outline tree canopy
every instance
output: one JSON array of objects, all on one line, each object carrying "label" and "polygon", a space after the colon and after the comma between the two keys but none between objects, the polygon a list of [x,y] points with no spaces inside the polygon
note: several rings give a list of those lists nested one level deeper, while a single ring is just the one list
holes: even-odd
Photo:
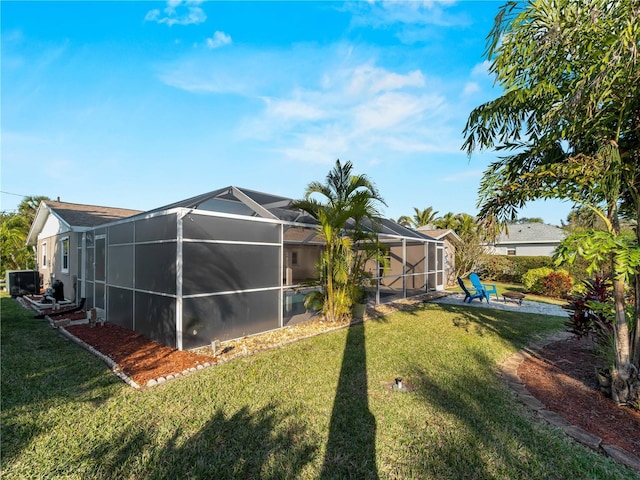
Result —
[{"label": "tree canopy", "polygon": [[490,223],[513,221],[524,203],[539,198],[558,198],[571,201],[594,212],[606,226],[604,231],[577,234],[569,238],[560,250],[561,258],[570,260],[577,254],[591,259],[594,268],[601,262],[610,262],[615,276],[613,283],[616,315],[613,325],[615,341],[615,373],[620,387],[615,389],[619,401],[633,401],[633,384],[640,358],[640,336],[638,322],[640,303],[636,300],[634,320],[630,329],[625,316],[625,282],[635,282],[637,299],[639,294],[640,232],[631,240],[620,233],[620,214],[633,217],[637,226],[640,215],[640,57],[640,3],[626,0],[593,0],[582,2],[571,0],[530,0],[525,2],[509,2],[500,9],[488,38],[487,57],[490,62],[489,70],[503,89],[503,95],[474,109],[466,125],[464,147],[469,154],[478,150],[493,149],[506,155],[490,165],[483,177],[479,193],[480,218]]},{"label": "tree canopy", "polygon": [[7,270],[12,270],[31,269],[35,267],[35,257],[32,249],[26,246],[26,240],[38,206],[42,200],[48,200],[48,197],[40,196],[30,196],[24,198],[19,205],[16,213],[4,213],[0,214],[0,262],[2,266],[2,275]]},{"label": "tree canopy", "polygon": [[[538,198],[563,198],[594,207],[607,201],[605,190],[619,189],[616,202],[627,201],[637,205],[640,173],[638,147],[640,136],[640,72],[638,54],[640,47],[640,4],[623,0],[593,0],[588,2],[550,1],[509,2],[501,8],[488,39],[487,57],[491,62],[490,71],[504,90],[503,95],[474,109],[465,128],[465,148],[469,154],[476,150],[493,149],[510,153],[490,165],[484,176],[480,191],[480,218],[495,216],[501,221],[514,220],[518,209],[530,200]],[[585,177],[580,183],[574,182],[577,176]],[[605,178],[602,173],[617,172]]]}]

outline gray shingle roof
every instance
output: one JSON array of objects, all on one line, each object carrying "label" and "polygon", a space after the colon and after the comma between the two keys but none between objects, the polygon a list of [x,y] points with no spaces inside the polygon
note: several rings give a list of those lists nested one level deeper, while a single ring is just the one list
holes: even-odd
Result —
[{"label": "gray shingle roof", "polygon": [[558,243],[562,241],[566,235],[565,231],[558,227],[539,223],[527,223],[523,224],[512,224],[508,226],[508,235],[503,231],[496,240],[495,244],[516,243],[514,242],[525,243]]},{"label": "gray shingle roof", "polygon": [[108,207],[61,202],[46,200],[45,204],[69,225],[73,227],[93,227],[135,215],[142,212],[136,210]]}]

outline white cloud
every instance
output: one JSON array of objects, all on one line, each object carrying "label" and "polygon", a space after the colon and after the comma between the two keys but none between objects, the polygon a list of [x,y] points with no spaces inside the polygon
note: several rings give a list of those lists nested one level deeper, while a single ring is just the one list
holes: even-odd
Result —
[{"label": "white cloud", "polygon": [[199,24],[205,22],[207,17],[203,10],[198,6],[203,2],[200,0],[169,0],[162,12],[158,9],[149,10],[145,17],[145,21],[152,21],[170,26],[177,24],[182,25]]},{"label": "white cloud", "polygon": [[373,131],[382,131],[407,123],[412,123],[421,117],[430,109],[438,106],[441,100],[435,99],[431,99],[425,96],[418,96],[409,94],[395,93],[386,93],[370,98],[353,109],[353,123],[355,129],[362,132]]},{"label": "white cloud", "polygon": [[488,60],[487,60],[475,65],[472,70],[471,73],[472,76],[482,76],[489,77],[489,68],[491,64]]},{"label": "white cloud", "polygon": [[[453,5],[455,1],[416,1],[394,0],[384,0],[382,1],[358,2],[347,2],[345,8],[350,10],[353,15],[353,25],[358,26],[370,26],[377,28],[395,24],[407,26],[416,25],[432,25],[444,27],[467,25],[471,22],[465,15],[458,15],[448,12],[446,7]],[[398,35],[402,36],[403,32]]]},{"label": "white cloud", "polygon": [[444,182],[456,182],[469,179],[478,179],[482,178],[483,170],[477,169],[471,170],[464,170],[458,173],[452,175],[446,176],[441,179]]},{"label": "white cloud", "polygon": [[477,82],[467,82],[464,87],[462,94],[465,96],[467,96],[482,90]]},{"label": "white cloud", "polygon": [[425,83],[424,75],[419,70],[415,70],[406,75],[399,74],[369,65],[362,65],[353,70],[351,82],[349,86],[349,93],[357,95],[364,93],[370,93],[374,94],[379,92],[395,90],[401,89],[407,87],[423,87]]},{"label": "white cloud", "polygon": [[207,47],[211,49],[218,48],[222,46],[231,44],[232,42],[231,36],[226,34],[221,31],[216,31],[212,37],[206,39]]},{"label": "white cloud", "polygon": [[447,102],[442,95],[426,91],[426,83],[423,73],[417,70],[406,73],[395,72],[367,63],[317,73],[317,86],[303,91],[298,89],[291,93],[284,92],[281,97],[269,97],[264,111],[243,123],[240,132],[241,136],[274,144],[285,157],[298,161],[302,160],[327,163],[345,155],[361,152],[370,159],[374,153],[387,152],[383,157],[392,158],[392,153],[459,152],[459,140],[449,142],[454,136],[450,129],[437,127],[430,130],[424,127],[425,122],[436,123],[446,118]]},{"label": "white cloud", "polygon": [[463,128],[467,110],[456,103],[462,87],[453,94],[448,83],[436,78],[428,79],[422,70],[384,67],[371,58],[377,58],[371,51],[336,45],[321,48],[305,45],[286,50],[248,50],[244,47],[222,51],[214,57],[195,52],[189,57],[164,67],[160,79],[166,84],[195,93],[220,95],[231,94],[245,97],[253,106],[256,99],[260,103],[236,121],[237,141],[293,160],[329,163],[345,156],[391,160],[403,155],[443,154],[460,153],[460,132]]},{"label": "white cloud", "polygon": [[303,101],[299,99],[280,99],[264,98],[267,108],[266,115],[283,120],[297,119],[300,120],[316,120],[326,116],[326,112],[320,107]]}]

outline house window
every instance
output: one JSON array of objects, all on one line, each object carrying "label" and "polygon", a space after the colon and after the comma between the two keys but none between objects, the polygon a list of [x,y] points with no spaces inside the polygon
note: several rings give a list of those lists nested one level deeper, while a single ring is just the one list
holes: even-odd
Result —
[{"label": "house window", "polygon": [[41,268],[46,269],[47,267],[47,243],[45,242],[44,241],[41,245],[42,257],[42,261]]},{"label": "house window", "polygon": [[515,256],[516,254],[516,248],[514,247],[507,247],[507,255],[510,256]]},{"label": "house window", "polygon": [[292,265],[298,265],[298,253],[297,251],[293,251],[291,255],[291,261]]},{"label": "house window", "polygon": [[69,237],[65,237],[61,239],[61,270],[64,274],[69,272]]}]

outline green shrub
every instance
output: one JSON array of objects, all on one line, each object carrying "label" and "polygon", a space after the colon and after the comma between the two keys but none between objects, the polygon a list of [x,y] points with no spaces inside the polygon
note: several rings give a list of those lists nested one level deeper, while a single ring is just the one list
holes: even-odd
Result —
[{"label": "green shrub", "polygon": [[528,271],[532,269],[544,267],[552,268],[554,265],[553,258],[546,256],[517,256],[495,255],[484,255],[477,273],[484,279],[509,283],[521,283],[522,276]]},{"label": "green shrub", "polygon": [[520,281],[522,276],[523,275],[530,270],[544,267],[555,268],[555,264],[552,258],[547,256],[513,256],[512,258],[514,263],[513,268],[513,274],[518,276],[516,281]]},{"label": "green shrub", "polygon": [[478,269],[478,273],[482,279],[497,281],[510,282],[512,277],[513,263],[511,257],[500,255],[485,255],[481,262],[481,265]]},{"label": "green shrub", "polygon": [[522,276],[522,283],[527,291],[533,293],[538,294],[542,294],[543,292],[542,280],[555,270],[551,268],[547,267],[542,267],[529,270]]},{"label": "green shrub", "polygon": [[547,296],[559,298],[567,298],[573,287],[573,280],[567,271],[563,270],[558,270],[550,273],[545,277],[541,279],[541,283],[543,292],[542,293]]}]

